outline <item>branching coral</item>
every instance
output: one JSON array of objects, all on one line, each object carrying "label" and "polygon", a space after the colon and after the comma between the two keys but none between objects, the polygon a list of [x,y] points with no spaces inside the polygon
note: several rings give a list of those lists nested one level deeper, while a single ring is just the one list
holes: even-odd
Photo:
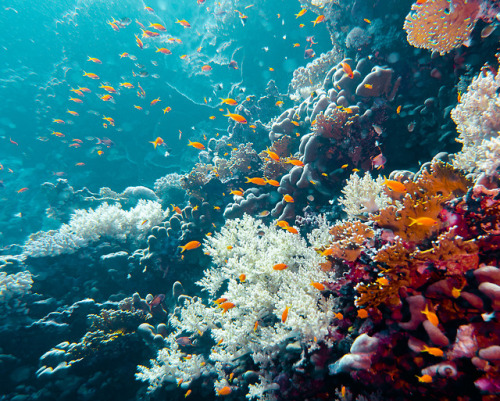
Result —
[{"label": "branching coral", "polygon": [[159,202],[139,200],[137,206],[127,211],[123,210],[120,204],[110,205],[104,203],[96,209],[79,209],[73,214],[68,224],[64,224],[58,231],[40,232],[31,236],[24,246],[24,254],[32,257],[55,256],[60,254],[71,253],[91,242],[95,242],[102,237],[123,242],[128,241],[140,241],[144,239],[149,229],[163,221],[168,215],[168,211],[163,211]]},{"label": "branching coral", "polygon": [[468,38],[480,16],[481,4],[480,0],[436,0],[431,0],[423,2],[413,3],[410,14],[406,17],[404,28],[407,32],[408,36],[408,42],[416,47],[425,48],[434,51],[438,51],[441,55],[447,53],[463,44]]},{"label": "branching coral", "polygon": [[[333,299],[325,297],[319,289],[310,284],[329,281],[329,274],[318,267],[323,258],[312,248],[307,247],[305,241],[295,235],[273,227],[269,227],[247,215],[241,220],[229,220],[219,233],[207,239],[206,251],[212,256],[215,266],[205,272],[205,276],[199,283],[213,298],[222,297],[216,304],[206,306],[199,300],[188,301],[180,315],[170,320],[177,328],[176,334],[187,333],[201,333],[208,331],[217,345],[212,348],[210,358],[218,372],[219,380],[225,380],[228,371],[238,372],[239,359],[249,354],[256,365],[265,369],[287,344],[298,340],[306,349],[313,350],[317,348],[317,341],[328,341],[329,327],[333,319]],[[140,378],[149,380],[153,385],[162,381],[164,376],[180,376],[175,371],[183,355],[174,348],[161,351],[152,369],[141,368]],[[273,268],[276,264],[286,268]]]},{"label": "branching coral", "polygon": [[499,141],[498,133],[500,129],[500,98],[498,93],[500,86],[500,72],[491,72],[490,67],[485,66],[480,74],[476,76],[468,88],[466,93],[461,96],[461,102],[451,111],[451,116],[457,125],[457,129],[459,133],[458,141],[463,145],[462,151],[456,154],[453,161],[454,166],[471,172],[487,172],[491,175],[498,165]]},{"label": "branching coral", "polygon": [[380,177],[373,179],[368,171],[362,178],[354,172],[350,177],[342,191],[344,197],[339,198],[338,202],[343,205],[343,209],[351,219],[364,213],[373,213],[388,206],[390,202],[389,196],[385,193],[383,185],[383,179]]}]

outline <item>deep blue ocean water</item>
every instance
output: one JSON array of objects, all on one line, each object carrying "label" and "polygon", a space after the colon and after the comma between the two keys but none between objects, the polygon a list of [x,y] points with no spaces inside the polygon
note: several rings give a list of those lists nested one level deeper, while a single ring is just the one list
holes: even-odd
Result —
[{"label": "deep blue ocean water", "polygon": [[[294,16],[300,9],[298,3],[292,7],[284,0],[255,2],[255,6],[242,10],[253,3],[224,1],[199,4],[192,0],[143,2],[139,1],[54,1],[34,5],[21,1],[7,1],[0,10],[1,36],[0,94],[3,101],[0,117],[0,178],[3,184],[0,190],[0,244],[20,243],[29,233],[60,224],[42,220],[47,201],[39,189],[42,183],[64,178],[75,188],[87,187],[94,192],[105,186],[119,192],[131,185],[152,186],[155,180],[166,173],[189,171],[197,157],[197,151],[187,147],[187,139],[198,140],[205,134],[209,138],[227,129],[227,120],[219,110],[220,98],[262,95],[269,79],[274,79],[281,93],[286,93],[294,69],[311,61],[303,56],[307,36],[314,36],[316,54],[331,49],[329,35],[323,24],[313,28],[307,15],[305,28],[298,28],[299,22]],[[143,51],[136,45],[134,35],[142,33],[136,20],[147,26],[152,22],[164,24],[168,35],[181,39],[181,44],[160,43],[155,38],[145,39]],[[120,90],[112,103],[103,101],[97,96],[107,93],[98,87],[104,82]],[[86,93],[82,104],[73,103],[69,98],[78,96],[69,89],[87,86],[93,93]],[[114,18],[127,22],[117,33],[107,22]],[[159,136],[165,140],[167,147],[155,148],[149,143]],[[116,126],[104,128],[102,116],[113,117]],[[97,146],[98,139],[109,138],[113,143],[112,147]],[[172,55],[157,53],[154,46],[171,48]],[[95,81],[83,76],[83,71],[95,73],[101,78]],[[136,94],[138,82],[147,94],[140,99]],[[178,18],[189,21],[191,29],[175,23]],[[235,10],[239,8],[248,16],[244,24]],[[122,82],[131,82],[136,88],[128,89],[118,86]],[[83,141],[80,148],[70,147],[74,138]],[[206,63],[214,68],[208,73],[202,73],[201,68]],[[102,65],[87,61],[89,56],[101,59]],[[238,63],[238,69],[227,68],[232,59]],[[138,59],[118,57],[125,51]],[[64,139],[51,135],[53,131],[64,133]],[[160,102],[153,106],[148,103],[159,96]],[[66,109],[78,112],[78,117],[67,114]],[[167,105],[173,109],[167,114],[161,112]],[[53,119],[64,119],[65,124],[52,123]],[[144,9],[146,5],[155,9],[153,14]],[[30,188],[25,192],[17,194],[20,188]],[[96,152],[102,147],[104,152],[101,157]],[[292,43],[300,43],[301,47],[293,48]],[[142,106],[143,110],[134,109],[134,105]],[[189,57],[184,60],[179,57],[184,54]],[[166,148],[170,155],[165,157]]]}]

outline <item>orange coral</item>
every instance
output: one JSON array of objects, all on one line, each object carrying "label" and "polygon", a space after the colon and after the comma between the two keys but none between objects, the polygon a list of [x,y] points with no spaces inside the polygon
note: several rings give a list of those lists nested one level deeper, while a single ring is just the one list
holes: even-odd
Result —
[{"label": "orange coral", "polygon": [[350,262],[354,262],[358,258],[362,251],[364,242],[368,239],[374,237],[374,231],[367,225],[358,221],[352,221],[348,222],[344,222],[336,225],[330,229],[330,232],[334,237],[333,241],[330,247],[326,249],[325,254],[338,258],[344,259]]},{"label": "orange coral", "polygon": [[407,39],[410,44],[416,47],[428,49],[432,51],[437,51],[442,55],[449,52],[463,44],[469,37],[480,15],[480,0],[451,0],[451,4],[449,0],[429,0],[421,4],[415,3],[412,6],[411,11],[407,16],[404,24],[404,28],[407,32]]}]

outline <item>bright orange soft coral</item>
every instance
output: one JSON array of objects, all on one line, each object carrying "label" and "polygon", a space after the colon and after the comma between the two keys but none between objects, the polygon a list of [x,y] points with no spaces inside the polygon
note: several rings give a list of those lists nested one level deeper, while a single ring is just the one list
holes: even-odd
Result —
[{"label": "bright orange soft coral", "polygon": [[463,44],[468,38],[480,16],[480,8],[481,4],[479,0],[452,0],[451,3],[447,0],[430,0],[423,2],[417,2],[412,5],[411,12],[407,15],[404,27],[408,34],[407,39],[410,44],[416,47],[428,49],[432,51],[437,51],[442,55],[449,52]]}]

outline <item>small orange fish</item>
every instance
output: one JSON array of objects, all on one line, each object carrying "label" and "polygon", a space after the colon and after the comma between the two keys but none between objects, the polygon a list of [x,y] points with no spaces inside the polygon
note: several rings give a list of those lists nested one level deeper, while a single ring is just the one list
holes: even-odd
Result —
[{"label": "small orange fish", "polygon": [[298,126],[300,126],[300,123],[296,121],[291,121],[293,125]]},{"label": "small orange fish", "polygon": [[156,149],[157,146],[160,145],[164,144],[164,140],[160,137],[158,137],[154,140],[156,141],[150,141],[149,143],[153,144],[155,149]]},{"label": "small orange fish", "polygon": [[65,122],[61,119],[53,119],[53,122],[56,123],[61,124],[65,124]]},{"label": "small orange fish", "polygon": [[285,162],[291,164],[295,166],[304,166],[304,163],[302,161],[295,159],[289,159]]},{"label": "small orange fish", "polygon": [[208,65],[203,65],[201,68],[201,69],[203,72],[207,72],[212,70],[212,67],[211,66],[207,64]]},{"label": "small orange fish", "polygon": [[81,99],[77,98],[70,97],[69,100],[74,102],[77,103],[83,103],[83,101]]},{"label": "small orange fish", "polygon": [[77,94],[78,95],[83,97],[84,96],[83,92],[79,89],[71,89],[69,90]]},{"label": "small orange fish", "polygon": [[259,325],[259,321],[256,321],[254,324],[254,326],[253,331],[256,332]]},{"label": "small orange fish", "polygon": [[435,326],[437,327],[439,325],[439,321],[437,316],[434,311],[430,311],[428,308],[428,306],[426,303],[425,310],[420,312],[425,315],[430,322]]},{"label": "small orange fish", "polygon": [[214,116],[210,116],[209,118],[210,120],[214,120],[217,118]]},{"label": "small orange fish", "polygon": [[139,48],[142,49],[143,49],[144,45],[141,39],[136,35],[135,36],[136,42]]},{"label": "small orange fish", "polygon": [[102,64],[101,60],[97,58],[95,58],[88,56],[88,57],[87,61],[91,61],[98,64]]},{"label": "small orange fish", "polygon": [[204,150],[205,148],[205,147],[202,143],[198,142],[193,142],[189,140],[188,141],[188,146],[191,146],[195,148],[200,150]]},{"label": "small orange fish", "polygon": [[92,79],[100,79],[98,75],[94,73],[88,73],[84,71],[83,72],[84,74],[82,75],[88,77]]},{"label": "small orange fish", "polygon": [[417,378],[419,382],[426,383],[432,383],[433,379],[432,376],[428,375],[429,374],[425,374],[421,376],[415,375]]},{"label": "small orange fish", "polygon": [[160,53],[168,55],[172,54],[172,52],[168,49],[163,47],[161,48],[157,48],[156,52],[160,52]]},{"label": "small orange fish", "polygon": [[339,312],[334,314],[335,318],[337,318],[339,320],[343,320],[343,314]]},{"label": "small orange fish", "polygon": [[142,110],[144,108],[140,107],[142,106],[134,105],[134,109],[135,108],[139,110]]},{"label": "small orange fish", "polygon": [[192,390],[190,389],[188,390],[187,391],[184,396],[185,398],[189,396],[192,392]]},{"label": "small orange fish", "polygon": [[342,62],[340,63],[342,67],[344,72],[348,75],[348,77],[352,79],[354,77],[353,72],[349,64],[345,63],[346,62]]},{"label": "small orange fish", "polygon": [[307,11],[306,7],[305,9],[304,7],[299,13],[295,14],[296,18],[296,19],[304,15]]},{"label": "small orange fish", "polygon": [[163,112],[164,114],[170,112],[172,110],[170,106],[167,106],[164,110],[163,108]]},{"label": "small orange fish", "polygon": [[278,263],[280,264],[276,264],[273,266],[273,270],[277,270],[278,271],[284,270],[288,268],[288,265],[283,263]]},{"label": "small orange fish", "polygon": [[294,49],[296,47],[300,47],[300,44],[298,43],[294,43],[293,45]]},{"label": "small orange fish", "polygon": [[284,102],[280,100],[276,102],[275,105],[277,106],[281,106],[285,103]]},{"label": "small orange fish", "polygon": [[239,103],[234,99],[230,98],[223,99],[225,98],[220,98],[222,104],[226,104],[228,105],[235,106]]},{"label": "small orange fish", "polygon": [[282,322],[285,323],[287,319],[290,307],[288,305],[283,312],[281,318]]},{"label": "small orange fish", "polygon": [[201,243],[198,241],[191,241],[186,244],[182,246],[178,246],[182,249],[181,253],[182,253],[187,250],[192,250],[197,248],[201,246]]},{"label": "small orange fish", "polygon": [[108,94],[102,96],[100,96],[100,99],[104,101],[109,101],[113,99],[112,95]]},{"label": "small orange fish", "polygon": [[125,52],[124,52],[118,56],[121,58],[129,57],[129,53]]},{"label": "small orange fish", "polygon": [[288,194],[285,194],[283,197],[283,200],[284,198],[285,202],[292,203],[294,202],[294,200],[292,196]]},{"label": "small orange fish", "polygon": [[396,110],[396,113],[399,114],[400,114],[402,106],[400,105],[399,105]]},{"label": "small orange fish", "polygon": [[173,211],[179,214],[182,214],[182,210],[177,206],[175,206],[172,204],[171,203],[172,209]]},{"label": "small orange fish", "polygon": [[285,228],[289,226],[289,223],[287,221],[281,220],[277,222],[276,225],[282,228]]},{"label": "small orange fish", "polygon": [[280,183],[276,180],[268,179],[266,180],[268,184],[273,186],[278,187],[280,186]]},{"label": "small orange fish", "polygon": [[264,178],[256,177],[253,178],[245,177],[247,179],[246,183],[254,183],[252,184],[263,186],[267,184],[267,182]]},{"label": "small orange fish", "polygon": [[65,135],[64,134],[60,132],[52,131],[52,133],[51,134],[56,136],[59,137],[65,137]]},{"label": "small orange fish", "polygon": [[223,314],[229,310],[235,307],[235,304],[227,301],[227,302],[222,303],[218,306],[223,309]]},{"label": "small orange fish", "polygon": [[364,87],[368,89],[372,89],[373,87],[373,85],[369,84],[364,84]]},{"label": "small orange fish", "polygon": [[279,161],[280,159],[280,158],[275,152],[268,150],[264,150],[263,152],[267,153],[271,159],[275,161]]},{"label": "small orange fish", "polygon": [[298,234],[298,230],[296,228],[289,226],[285,227],[285,229],[289,232],[293,234]]},{"label": "small orange fish", "polygon": [[365,309],[359,309],[357,313],[357,316],[362,319],[364,319],[368,317],[368,311]]},{"label": "small orange fish", "polygon": [[429,347],[426,345],[424,345],[422,350],[420,351],[422,352],[426,352],[430,354],[431,355],[438,357],[442,357],[444,354],[443,350],[439,349],[441,348],[433,347]]},{"label": "small orange fish", "polygon": [[315,282],[311,282],[310,285],[311,285],[316,288],[316,289],[320,291],[324,291],[326,289],[325,285],[321,284],[323,283]]},{"label": "small orange fish", "polygon": [[226,115],[223,115],[232,119],[237,122],[242,124],[246,124],[247,122],[247,120],[242,116],[238,114],[230,113],[228,109]]},{"label": "small orange fish", "polygon": [[461,289],[454,287],[453,286],[451,293],[454,298],[456,298],[460,297],[461,293]]},{"label": "small orange fish", "polygon": [[149,27],[152,27],[160,31],[166,31],[166,28],[162,25],[158,23],[150,23]]},{"label": "small orange fish", "polygon": [[231,194],[238,196],[242,196],[241,197],[243,196],[243,191],[237,190],[231,190],[230,193]]},{"label": "small orange fish", "polygon": [[151,107],[152,106],[159,102],[160,101],[161,101],[160,97],[159,97],[155,99],[153,99],[150,103]]},{"label": "small orange fish", "polygon": [[112,86],[106,85],[101,84],[100,88],[102,88],[109,93],[116,93],[117,91]]},{"label": "small orange fish", "polygon": [[395,192],[397,192],[401,193],[406,192],[406,188],[405,185],[398,181],[392,180],[388,180],[384,175],[384,180],[383,185],[387,186],[390,189]]},{"label": "small orange fish", "polygon": [[76,112],[71,110],[67,110],[66,112],[74,116],[78,116],[80,115]]},{"label": "small orange fish", "polygon": [[18,193],[22,193],[28,190],[30,188],[26,187],[24,187],[20,189],[16,192]]},{"label": "small orange fish", "polygon": [[411,226],[415,224],[419,226],[421,226],[430,227],[435,225],[438,224],[438,221],[432,218],[428,217],[420,217],[416,219],[409,217],[409,218],[411,221],[412,222],[408,225]]},{"label": "small orange fish", "polygon": [[104,152],[102,150],[98,150],[97,153],[99,156],[102,156]]},{"label": "small orange fish", "polygon": [[178,23],[184,27],[185,28],[190,28],[191,26],[187,21],[183,19],[184,20],[177,20],[176,23]]},{"label": "small orange fish", "polygon": [[134,88],[133,84],[132,84],[128,82],[124,82],[119,84],[121,85],[119,86],[122,86],[126,88]]},{"label": "small orange fish", "polygon": [[217,394],[220,396],[222,396],[229,395],[232,391],[231,387],[229,386],[225,386],[217,390]]},{"label": "small orange fish", "polygon": [[325,16],[323,15],[319,15],[314,21],[310,21],[315,25],[312,26],[316,26],[316,24],[323,22],[325,20]]},{"label": "small orange fish", "polygon": [[85,166],[85,163],[81,162],[79,162],[74,165],[76,166]]}]

